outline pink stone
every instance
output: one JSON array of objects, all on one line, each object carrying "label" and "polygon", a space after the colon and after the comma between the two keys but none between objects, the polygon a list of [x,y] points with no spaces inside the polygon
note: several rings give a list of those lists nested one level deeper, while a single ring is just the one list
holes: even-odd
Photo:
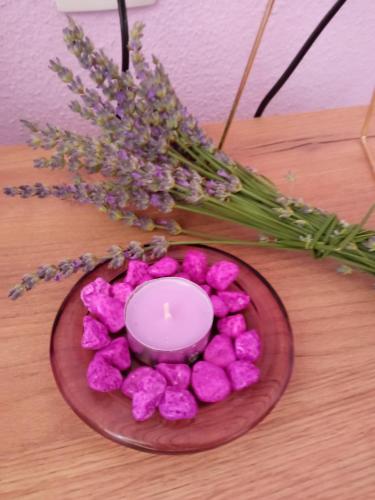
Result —
[{"label": "pink stone", "polygon": [[111,296],[115,298],[125,305],[131,294],[133,290],[133,288],[129,283],[119,282],[120,283],[116,283],[111,286]]},{"label": "pink stone", "polygon": [[217,317],[222,318],[226,316],[229,312],[229,310],[226,304],[221,298],[216,295],[212,295],[210,298],[213,306],[214,314]]},{"label": "pink stone", "polygon": [[167,381],[168,385],[176,387],[180,389],[186,389],[189,385],[190,381],[191,373],[190,367],[186,364],[160,363],[156,367],[157,371],[163,375]]},{"label": "pink stone", "polygon": [[153,395],[156,406],[159,402],[165,390],[167,383],[165,377],[157,371],[150,367],[140,367],[129,373],[122,386],[122,392],[127,396],[131,398],[133,397],[135,393],[142,391]]},{"label": "pink stone", "polygon": [[215,335],[209,343],[206,348],[204,352],[204,357],[205,361],[207,361],[223,368],[235,360],[236,358],[231,338],[227,336],[223,335]]},{"label": "pink stone", "polygon": [[250,361],[254,361],[259,358],[261,345],[259,336],[256,330],[251,330],[243,333],[238,336],[235,340],[235,351],[237,359],[241,360]]},{"label": "pink stone", "polygon": [[122,371],[128,369],[131,365],[131,358],[126,338],[122,336],[115,339],[108,346],[101,350],[98,354],[110,364],[115,367]]},{"label": "pink stone", "polygon": [[209,295],[211,295],[212,290],[210,286],[206,284],[202,284],[204,285],[201,285],[201,288]]},{"label": "pink stone", "polygon": [[148,270],[149,274],[154,278],[171,276],[177,272],[178,266],[178,262],[173,258],[167,256],[162,258],[149,267]]},{"label": "pink stone", "polygon": [[157,406],[155,402],[155,398],[154,395],[144,391],[140,391],[135,393],[132,399],[132,412],[133,418],[137,421],[144,421],[150,418],[154,415]]},{"label": "pink stone", "polygon": [[98,294],[109,295],[111,286],[106,281],[101,278],[97,278],[96,280],[88,284],[82,288],[80,295],[82,301],[84,305],[88,308],[90,307],[93,301],[95,301]]},{"label": "pink stone", "polygon": [[88,384],[91,389],[101,392],[108,392],[120,389],[122,384],[122,376],[119,370],[108,363],[100,356],[96,354],[88,366],[87,377]]},{"label": "pink stone", "polygon": [[145,262],[138,260],[130,260],[128,264],[128,269],[124,281],[126,283],[128,283],[134,287],[142,283],[151,279],[151,277],[148,272],[148,266]]},{"label": "pink stone", "polygon": [[102,348],[108,345],[111,340],[109,336],[107,327],[103,324],[91,316],[88,315],[83,318],[83,335],[81,341],[81,346],[86,349],[97,350]]},{"label": "pink stone", "polygon": [[207,259],[206,255],[203,251],[197,250],[190,250],[186,252],[185,257],[183,263],[183,271],[189,275],[190,279],[198,283],[204,283],[205,281],[207,269]]},{"label": "pink stone", "polygon": [[242,333],[246,330],[246,322],[244,316],[241,314],[237,314],[228,316],[219,320],[217,324],[218,329],[219,333],[227,335],[231,337],[236,337]]},{"label": "pink stone", "polygon": [[165,392],[159,405],[159,411],[162,417],[167,420],[174,421],[184,419],[192,419],[197,415],[198,409],[197,403],[193,395],[187,390],[174,387],[167,387]]},{"label": "pink stone", "polygon": [[239,273],[239,267],[235,264],[231,262],[227,261],[218,261],[210,267],[207,273],[206,281],[209,285],[218,290],[222,291],[229,287],[236,279]]},{"label": "pink stone", "polygon": [[141,390],[141,382],[145,376],[153,376],[154,370],[150,367],[143,366],[145,367],[140,367],[130,372],[124,381],[122,388],[123,393],[131,399],[135,393]]},{"label": "pink stone", "polygon": [[96,297],[95,301],[90,305],[89,310],[92,314],[96,316],[99,320],[107,326],[110,332],[114,333],[120,330],[125,327],[124,312],[124,305],[118,300],[114,298],[104,295],[99,294]]},{"label": "pink stone", "polygon": [[225,302],[229,310],[229,312],[234,313],[238,312],[246,308],[250,304],[250,299],[249,295],[244,292],[228,291],[222,291],[218,292],[218,296]]},{"label": "pink stone", "polygon": [[245,388],[259,381],[260,371],[258,367],[249,362],[241,360],[237,360],[228,365],[227,370],[233,389],[237,391]]},{"label": "pink stone", "polygon": [[224,400],[231,392],[231,386],[225,371],[220,367],[209,362],[203,361],[199,361],[193,366],[192,375],[192,386],[197,397],[203,402],[213,403]]}]

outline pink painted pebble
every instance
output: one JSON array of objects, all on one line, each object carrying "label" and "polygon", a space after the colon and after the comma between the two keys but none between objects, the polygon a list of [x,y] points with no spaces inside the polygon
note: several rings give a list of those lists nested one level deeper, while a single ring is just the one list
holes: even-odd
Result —
[{"label": "pink painted pebble", "polygon": [[110,288],[111,288],[110,284],[101,278],[97,278],[96,280],[83,287],[80,294],[81,299],[84,305],[89,308],[99,294],[107,295],[108,296],[110,292]]},{"label": "pink painted pebble", "polygon": [[259,358],[261,345],[260,341],[259,336],[255,330],[251,330],[243,333],[238,336],[235,340],[235,351],[237,359],[241,360],[250,361],[254,361]]},{"label": "pink painted pebble", "polygon": [[119,370],[108,363],[100,356],[96,354],[90,363],[87,372],[87,379],[89,387],[94,390],[101,392],[108,392],[120,389],[122,384],[122,376]]},{"label": "pink painted pebble", "polygon": [[162,374],[150,367],[140,367],[129,373],[122,386],[122,392],[127,396],[131,398],[133,397],[135,393],[142,391],[148,393],[153,396],[156,405],[158,404],[165,390],[167,383],[165,378]]},{"label": "pink painted pebble", "polygon": [[220,297],[216,295],[212,295],[210,298],[213,306],[214,314],[217,317],[221,318],[226,317],[229,312],[228,306],[226,304]]},{"label": "pink painted pebble", "polygon": [[197,415],[198,409],[197,403],[195,397],[187,390],[174,387],[167,387],[165,392],[159,405],[159,411],[162,417],[167,420],[174,421],[184,419],[192,419]]},{"label": "pink painted pebble", "polygon": [[124,312],[124,305],[117,299],[104,295],[99,294],[96,297],[95,301],[90,305],[89,310],[94,315],[103,323],[108,327],[109,331],[113,333],[118,331],[125,327]]},{"label": "pink painted pebble", "polygon": [[245,331],[246,331],[246,322],[244,316],[241,314],[236,314],[234,315],[228,316],[219,320],[217,326],[219,333],[227,335],[231,337],[236,337]]},{"label": "pink painted pebble", "polygon": [[171,275],[175,274],[178,268],[178,262],[173,258],[167,256],[162,258],[149,267],[148,270],[149,274],[154,278],[171,276]]},{"label": "pink painted pebble", "polygon": [[135,393],[141,390],[140,384],[143,378],[147,376],[153,376],[154,370],[150,367],[143,366],[145,367],[140,367],[130,372],[124,381],[122,388],[123,393],[131,399]]},{"label": "pink painted pebble", "polygon": [[128,268],[127,273],[124,280],[125,283],[128,283],[134,287],[142,283],[151,279],[151,278],[148,272],[148,266],[145,262],[138,260],[130,260],[128,264]]},{"label": "pink painted pebble", "polygon": [[222,291],[228,288],[236,279],[239,273],[239,267],[235,264],[231,262],[227,261],[218,261],[210,267],[207,273],[206,280],[207,284],[216,289]]},{"label": "pink painted pebble", "polygon": [[202,284],[204,285],[201,285],[201,288],[209,295],[211,295],[212,290],[210,286],[206,284]]},{"label": "pink painted pebble", "polygon": [[98,354],[110,364],[115,367],[122,371],[128,369],[131,365],[131,358],[128,346],[128,343],[125,337],[118,337],[111,342],[108,346],[101,350]]},{"label": "pink painted pebble", "polygon": [[231,338],[227,336],[223,335],[215,335],[209,343],[206,348],[204,352],[204,360],[223,368],[235,360],[236,358]]},{"label": "pink painted pebble", "polygon": [[125,305],[131,294],[133,290],[133,286],[128,283],[121,282],[117,283],[116,283],[111,286],[111,296],[115,298]]},{"label": "pink painted pebble", "polygon": [[186,252],[185,257],[183,263],[183,271],[188,274],[190,278],[194,281],[198,283],[204,283],[206,278],[207,267],[208,267],[206,254],[199,250],[190,250]]},{"label": "pink painted pebble", "polygon": [[144,391],[140,391],[135,393],[132,399],[132,412],[133,418],[137,421],[143,421],[147,420],[153,416],[156,410],[157,406],[155,400],[154,395]]},{"label": "pink painted pebble", "polygon": [[191,374],[191,368],[186,364],[160,363],[156,366],[156,370],[164,376],[166,380],[168,385],[173,386],[180,389],[185,389],[189,386]]},{"label": "pink painted pebble", "polygon": [[234,313],[238,312],[246,308],[250,304],[250,299],[249,295],[243,292],[229,291],[222,291],[218,292],[218,296],[225,302],[229,310],[229,312]]},{"label": "pink painted pebble", "polygon": [[192,375],[192,386],[196,395],[200,401],[210,403],[218,402],[223,400],[231,393],[231,386],[228,378],[225,372],[221,367],[206,361],[199,361],[193,366]]},{"label": "pink painted pebble", "polygon": [[103,323],[88,315],[83,318],[83,335],[81,341],[81,346],[86,349],[97,350],[102,348],[108,345],[111,341],[109,336],[107,327]]},{"label": "pink painted pebble", "polygon": [[245,388],[259,381],[260,371],[258,367],[246,361],[238,360],[231,363],[227,368],[228,373],[233,389],[237,391]]}]

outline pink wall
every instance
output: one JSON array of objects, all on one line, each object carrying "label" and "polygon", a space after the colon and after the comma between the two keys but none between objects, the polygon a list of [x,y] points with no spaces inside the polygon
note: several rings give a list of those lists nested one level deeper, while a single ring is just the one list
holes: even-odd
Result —
[{"label": "pink wall", "polygon": [[[227,114],[266,0],[158,0],[153,7],[130,10],[130,22],[139,19],[145,21],[147,28],[145,42],[148,50],[157,53],[164,62],[182,99],[201,120],[223,120]],[[87,126],[66,107],[72,95],[47,68],[49,57],[56,56],[72,65],[73,57],[65,51],[60,31],[66,22],[63,14],[57,12],[54,0],[0,0],[0,143],[24,142],[26,136],[18,121],[21,117],[50,122],[83,131]],[[315,110],[323,108],[363,104],[369,101],[374,81],[375,61],[374,57],[375,15],[374,0],[349,0],[321,37],[288,83],[267,109],[267,114],[275,114]],[[335,0],[276,0],[275,8],[238,116],[250,117],[263,96],[283,70],[315,25]],[[76,19],[97,44],[118,60],[120,55],[117,12],[76,14]]]}]

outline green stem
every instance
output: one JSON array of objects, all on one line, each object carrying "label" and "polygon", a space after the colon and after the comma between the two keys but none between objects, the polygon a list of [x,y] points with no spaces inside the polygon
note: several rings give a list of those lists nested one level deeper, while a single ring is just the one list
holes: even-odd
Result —
[{"label": "green stem", "polygon": [[170,150],[168,154],[173,158],[174,158],[188,166],[192,168],[203,175],[203,177],[208,177],[215,180],[220,179],[216,174],[213,174],[209,172],[195,163],[192,162],[173,150]]},{"label": "green stem", "polygon": [[262,247],[275,247],[271,242],[257,242],[253,241],[233,240],[220,239],[216,240],[197,240],[177,242],[170,242],[170,245],[177,245],[200,244],[205,245],[218,244],[222,245],[226,244],[231,245]]},{"label": "green stem", "polygon": [[[226,221],[235,222],[250,228],[259,230],[276,238],[276,241],[266,242],[260,242],[237,240],[227,240],[200,234],[204,239],[195,241],[190,243],[204,244],[224,244],[284,249],[305,250],[306,244],[302,238],[310,234],[313,238],[310,244],[315,256],[323,258],[329,256],[375,275],[375,257],[360,248],[346,249],[350,242],[360,243],[375,235],[374,231],[365,230],[363,226],[375,208],[372,206],[360,224],[352,226],[340,244],[341,235],[333,237],[334,229],[339,227],[339,221],[335,215],[314,210],[310,212],[306,212],[294,204],[285,206],[278,199],[280,194],[272,183],[262,176],[248,171],[239,165],[227,164],[215,158],[213,154],[195,145],[188,144],[188,140],[176,140],[178,151],[174,150],[170,151],[171,157],[194,169],[206,178],[218,180],[224,179],[216,173],[221,169],[225,169],[240,179],[243,187],[238,193],[232,193],[225,202],[213,197],[207,197],[198,205],[177,204],[177,208],[195,213],[198,213]],[[285,219],[282,213],[277,213],[279,208],[287,210]],[[338,243],[341,248],[335,248]],[[175,244],[188,244],[182,242]]]},{"label": "green stem", "polygon": [[196,231],[186,230],[188,229],[182,229],[181,233],[179,234],[184,234],[188,236],[196,237],[201,238],[205,238],[211,240],[217,240],[221,237],[216,235],[214,236],[204,233]]},{"label": "green stem", "polygon": [[[170,242],[171,247],[172,246],[186,245],[193,244],[212,245],[213,244],[258,247],[271,248],[283,250],[305,250],[303,243],[295,242],[261,242],[237,240],[231,240],[219,239],[217,240],[196,240],[184,241]],[[347,264],[349,260],[354,267],[375,275],[375,262],[373,266],[368,266],[362,262],[358,262],[354,255],[344,254],[334,252],[330,256],[338,260]],[[324,245],[320,245],[322,250],[324,249]]]}]

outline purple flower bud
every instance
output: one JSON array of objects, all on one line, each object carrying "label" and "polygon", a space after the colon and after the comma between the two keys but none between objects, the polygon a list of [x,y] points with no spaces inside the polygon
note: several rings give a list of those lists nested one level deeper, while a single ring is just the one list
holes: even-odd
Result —
[{"label": "purple flower bud", "polygon": [[169,242],[162,236],[154,236],[148,246],[148,248],[151,254],[151,259],[159,259],[164,256],[165,256],[168,250],[169,244]]},{"label": "purple flower bud", "polygon": [[25,290],[22,286],[23,285],[17,285],[8,291],[8,296],[11,300],[15,300],[21,296],[22,296]]},{"label": "purple flower bud", "polygon": [[14,197],[17,196],[18,192],[17,188],[15,187],[4,187],[3,189],[3,193],[8,196]]},{"label": "purple flower bud", "polygon": [[176,221],[172,219],[166,220],[161,219],[157,219],[156,222],[159,225],[164,227],[166,231],[173,235],[177,235],[181,233],[182,232],[182,228]]},{"label": "purple flower bud", "polygon": [[126,259],[133,260],[138,259],[142,259],[144,254],[144,250],[143,245],[136,241],[131,241],[128,246],[124,252]]},{"label": "purple flower bud", "polygon": [[108,252],[111,259],[109,263],[109,267],[112,268],[117,268],[122,266],[125,260],[125,257],[123,249],[121,247],[113,245],[114,246],[111,246]]},{"label": "purple flower bud", "polygon": [[143,217],[139,217],[135,222],[134,225],[145,231],[152,231],[155,229],[155,225],[153,221],[150,217],[145,216],[141,216]]},{"label": "purple flower bud", "polygon": [[26,291],[31,290],[36,284],[39,280],[38,276],[35,274],[26,274],[22,277],[21,284]]},{"label": "purple flower bud", "polygon": [[56,266],[44,265],[45,266],[40,266],[37,270],[37,274],[40,279],[44,281],[49,281],[55,277],[57,272],[57,268]]}]

